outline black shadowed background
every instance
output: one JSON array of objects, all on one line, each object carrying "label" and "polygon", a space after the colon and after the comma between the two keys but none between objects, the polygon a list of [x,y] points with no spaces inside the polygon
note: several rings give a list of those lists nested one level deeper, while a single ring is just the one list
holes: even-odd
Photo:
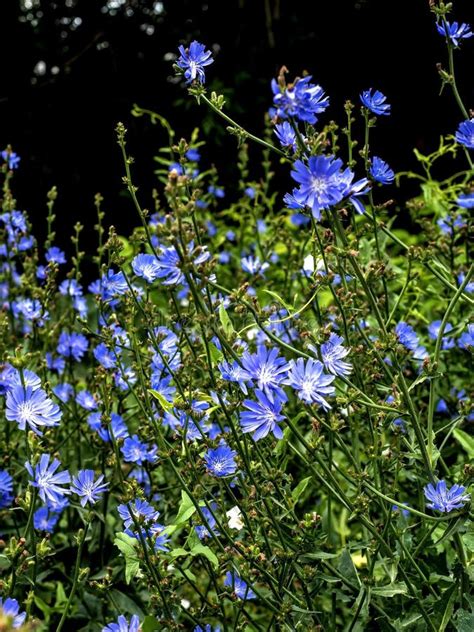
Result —
[{"label": "black shadowed background", "polygon": [[[121,160],[113,128],[121,120],[129,130],[127,147],[136,160],[133,173],[145,206],[150,206],[150,192],[156,181],[152,157],[166,138],[144,118],[136,119],[129,114],[134,103],[165,115],[180,136],[189,137],[192,128],[203,123],[209,132],[203,162],[217,164],[227,189],[231,190],[234,173],[235,139],[226,135],[223,123],[197,104],[173,77],[172,63],[178,44],[197,39],[213,50],[217,61],[207,70],[209,88],[226,93],[227,111],[252,132],[261,132],[264,113],[271,104],[270,80],[284,63],[293,77],[306,69],[331,97],[331,107],[324,120],[334,119],[344,124],[344,101],[349,98],[358,104],[358,94],[371,86],[384,92],[392,106],[392,116],[382,119],[373,134],[375,151],[396,170],[415,168],[413,146],[425,152],[435,149],[440,134],[454,132],[461,118],[447,89],[441,96],[436,62],[445,63],[444,41],[436,31],[428,0],[104,0],[3,0],[0,10],[2,53],[0,92],[0,145],[11,144],[22,160],[14,181],[19,208],[28,210],[38,237],[45,233],[46,192],[54,185],[60,190],[56,208],[59,224],[58,244],[63,246],[76,220],[86,225],[85,239],[90,238],[95,220],[94,193],[102,192],[107,223],[113,223],[120,233],[127,233],[137,222],[133,207],[123,192]],[[466,102],[474,107],[474,86],[468,73],[474,56],[469,41],[460,53],[458,78]],[[469,22],[474,18],[473,0],[457,0],[456,19]]]}]

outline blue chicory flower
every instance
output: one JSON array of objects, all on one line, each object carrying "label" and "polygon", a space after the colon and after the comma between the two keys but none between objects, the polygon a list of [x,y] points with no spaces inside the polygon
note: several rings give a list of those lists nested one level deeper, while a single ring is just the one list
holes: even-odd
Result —
[{"label": "blue chicory flower", "polygon": [[277,80],[273,79],[271,83],[272,90],[274,95],[273,102],[275,106],[277,116],[283,119],[293,117],[297,119],[314,125],[318,120],[316,115],[325,111],[329,104],[329,99],[325,94],[323,89],[318,85],[311,83],[312,77],[309,75],[303,78],[298,78],[292,85],[281,88]]},{"label": "blue chicory flower", "polygon": [[139,254],[133,258],[131,263],[134,273],[138,276],[144,279],[149,283],[152,283],[158,276],[160,268],[159,261],[155,255],[145,254]]},{"label": "blue chicory flower", "polygon": [[63,500],[64,496],[71,493],[69,489],[66,489],[62,486],[70,483],[71,478],[68,471],[56,472],[61,464],[59,460],[54,458],[50,464],[51,455],[47,454],[42,454],[39,462],[34,469],[29,462],[25,463],[25,467],[32,478],[29,483],[34,487],[38,488],[40,498],[45,502],[59,503]]},{"label": "blue chicory flower", "polygon": [[108,624],[102,628],[102,632],[139,632],[140,628],[140,621],[138,615],[132,615],[130,622],[124,615],[120,615],[117,620],[117,622],[112,622]]},{"label": "blue chicory flower", "polygon": [[372,93],[372,88],[368,89],[360,94],[360,99],[364,107],[365,107],[369,110],[376,115],[384,115],[386,116],[390,114],[391,106],[386,103],[386,96],[381,93],[380,91],[376,90]]},{"label": "blue chicory flower", "polygon": [[331,407],[326,400],[324,396],[332,396],[335,392],[335,387],[331,385],[335,378],[335,375],[328,375],[324,373],[324,365],[318,360],[308,359],[305,364],[304,358],[299,358],[290,362],[290,366],[286,383],[296,390],[299,398],[308,403],[314,403],[320,406],[325,410],[329,410]]},{"label": "blue chicory flower", "polygon": [[2,618],[11,618],[13,621],[11,626],[15,629],[20,628],[23,624],[26,618],[26,612],[20,612],[19,604],[17,600],[12,598],[7,598],[4,600],[0,596],[0,613],[2,616]]},{"label": "blue chicory flower", "polygon": [[72,477],[71,492],[79,496],[80,498],[80,503],[84,508],[87,503],[94,504],[99,500],[101,496],[108,488],[108,483],[101,483],[104,479],[104,475],[100,475],[95,481],[95,471],[88,469],[78,471],[77,477]]},{"label": "blue chicory flower", "polygon": [[393,182],[395,177],[394,171],[391,169],[387,163],[377,156],[373,156],[370,167],[369,172],[372,177],[378,182],[382,184],[389,184]]},{"label": "blue chicory flower", "polygon": [[243,433],[253,433],[252,437],[256,441],[266,437],[271,431],[277,440],[283,438],[283,432],[277,423],[285,419],[284,415],[281,414],[282,402],[280,398],[269,399],[263,391],[257,389],[255,393],[257,401],[245,399],[242,405],[249,410],[240,413],[240,422]]},{"label": "blue chicory flower", "polygon": [[424,492],[426,499],[430,501],[427,505],[428,508],[437,510],[446,513],[448,513],[455,509],[459,509],[463,507],[465,503],[470,500],[469,494],[465,494],[465,487],[455,484],[449,489],[447,489],[447,485],[445,480],[441,480],[434,485],[430,483],[424,487]]},{"label": "blue chicory flower", "polygon": [[464,146],[469,149],[474,149],[474,119],[469,119],[460,123],[457,130],[455,134],[455,138],[458,143]]},{"label": "blue chicory flower", "polygon": [[468,208],[469,209],[474,208],[474,193],[472,190],[471,192],[462,194],[460,194],[456,201],[458,205],[464,208]]},{"label": "blue chicory flower", "polygon": [[0,509],[5,508],[10,506],[13,500],[13,479],[7,471],[2,469],[0,472]]},{"label": "blue chicory flower", "polygon": [[138,436],[135,434],[131,437],[126,438],[121,448],[122,453],[126,462],[133,462],[140,466],[147,462],[154,463],[157,458],[157,446],[154,445],[150,448],[148,444],[139,440]]},{"label": "blue chicory flower", "polygon": [[436,24],[437,30],[439,34],[449,39],[452,44],[456,47],[459,47],[459,41],[463,39],[468,39],[474,35],[469,24],[463,23],[459,24],[456,20],[452,24],[448,21],[444,21]]},{"label": "blue chicory flower", "polygon": [[255,599],[256,595],[255,593],[248,585],[245,581],[241,579],[237,573],[228,571],[226,574],[224,582],[224,586],[230,587],[237,598],[244,600]]},{"label": "blue chicory flower", "polygon": [[204,458],[207,471],[211,474],[218,477],[223,477],[231,475],[236,472],[237,466],[235,462],[236,452],[229,447],[223,440],[218,447],[214,449],[210,449],[205,453]]},{"label": "blue chicory flower", "polygon": [[32,386],[26,386],[18,385],[8,392],[6,400],[6,418],[10,421],[16,421],[20,430],[25,430],[27,425],[38,435],[43,435],[38,426],[50,427],[58,425],[62,415],[58,405],[51,400],[43,389],[39,389],[33,390]]},{"label": "blue chicory flower", "polygon": [[184,71],[184,75],[187,84],[189,84],[196,80],[201,84],[205,84],[205,74],[204,67],[205,67],[213,63],[212,55],[211,51],[207,50],[204,45],[195,40],[194,39],[186,50],[182,45],[178,48],[180,55],[176,63]]}]

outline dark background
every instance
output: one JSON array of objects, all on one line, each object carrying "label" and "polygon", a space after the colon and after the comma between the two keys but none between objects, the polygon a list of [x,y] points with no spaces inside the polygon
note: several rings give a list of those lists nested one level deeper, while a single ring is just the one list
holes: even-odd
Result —
[{"label": "dark background", "polygon": [[[396,170],[416,168],[412,147],[428,152],[436,147],[440,134],[453,133],[462,118],[448,90],[439,97],[440,83],[435,64],[446,59],[443,37],[437,34],[428,0],[165,0],[57,0],[2,0],[0,9],[2,64],[0,87],[0,146],[10,143],[22,159],[14,181],[19,207],[28,210],[40,238],[44,229],[45,196],[53,184],[60,190],[56,209],[60,224],[59,243],[63,246],[74,222],[79,220],[87,226],[86,239],[95,220],[94,194],[99,191],[105,196],[106,219],[124,233],[138,222],[133,209],[121,190],[122,166],[114,132],[117,121],[123,121],[128,128],[129,151],[136,157],[135,176],[147,207],[150,203],[149,193],[156,182],[152,157],[166,140],[158,128],[129,114],[133,103],[158,111],[185,137],[202,121],[210,132],[203,163],[217,162],[227,189],[231,191],[234,172],[235,140],[223,134],[223,125],[190,98],[183,87],[173,79],[172,58],[178,44],[198,39],[214,50],[217,61],[208,69],[209,87],[226,93],[228,111],[253,132],[261,131],[264,113],[271,104],[270,80],[284,63],[293,76],[307,69],[332,98],[326,120],[333,118],[344,124],[343,102],[348,98],[358,103],[358,93],[372,86],[383,91],[392,105],[392,117],[383,117],[373,135],[375,150]],[[466,40],[458,54],[458,81],[467,104],[474,107],[474,88],[472,80],[473,40]],[[457,0],[454,19],[474,22],[473,0]],[[282,193],[291,183],[282,182]]]}]

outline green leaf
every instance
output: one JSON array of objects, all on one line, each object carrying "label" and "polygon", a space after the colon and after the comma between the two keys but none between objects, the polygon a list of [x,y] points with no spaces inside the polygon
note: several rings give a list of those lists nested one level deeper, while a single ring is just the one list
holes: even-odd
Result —
[{"label": "green leaf", "polygon": [[34,602],[37,607],[42,611],[45,616],[46,620],[46,623],[48,623],[52,612],[53,612],[53,609],[37,595],[35,593],[34,598]]},{"label": "green leaf", "polygon": [[227,337],[229,337],[236,332],[235,331],[231,320],[227,313],[223,303],[221,301],[219,308],[219,317],[223,330]]},{"label": "green leaf", "polygon": [[392,597],[400,594],[407,595],[408,591],[406,584],[403,582],[397,582],[399,583],[394,583],[383,586],[376,586],[371,589],[372,595],[376,596],[385,597]]},{"label": "green leaf", "polygon": [[336,553],[332,553],[325,551],[317,551],[313,553],[306,553],[302,555],[298,558],[301,562],[305,562],[313,560],[317,560],[332,559],[339,555]]},{"label": "green leaf", "polygon": [[474,629],[474,612],[469,613],[467,610],[459,609],[456,613],[455,617],[456,619],[455,628],[457,632],[472,632]]},{"label": "green leaf", "polygon": [[117,234],[117,238],[120,242],[122,246],[122,248],[120,252],[120,255],[128,259],[132,256],[134,251],[133,247],[130,243],[124,236],[118,235]]},{"label": "green leaf", "polygon": [[173,408],[173,404],[169,402],[166,399],[162,394],[157,391],[153,389],[148,389],[148,391],[159,403],[165,412],[170,412]]},{"label": "green leaf", "polygon": [[181,502],[178,511],[177,517],[176,517],[172,526],[178,526],[188,521],[191,516],[196,512],[196,509],[191,498],[189,496],[183,489],[181,492]]},{"label": "green leaf", "polygon": [[131,580],[138,574],[140,566],[140,562],[138,557],[137,550],[138,543],[136,539],[131,537],[124,533],[117,533],[115,538],[114,543],[119,549],[125,558],[125,580],[127,584],[130,584]]},{"label": "green leaf", "polygon": [[144,618],[145,614],[135,601],[122,592],[116,589],[111,589],[111,595],[112,603],[119,607],[120,611],[124,611],[130,615],[136,614],[140,619]]},{"label": "green leaf", "polygon": [[292,498],[294,503],[296,504],[303,493],[312,479],[312,476],[306,478],[301,480],[293,490],[291,493]]},{"label": "green leaf", "polygon": [[464,431],[456,427],[453,432],[454,436],[461,445],[468,455],[470,459],[474,459],[474,437],[470,436]]},{"label": "green leaf", "polygon": [[161,626],[157,620],[153,617],[149,615],[147,616],[146,616],[142,624],[141,623],[141,628],[142,632],[155,632],[161,629],[162,629]]},{"label": "green leaf", "polygon": [[354,582],[360,587],[361,585],[359,577],[355,566],[350,553],[346,548],[342,553],[339,562],[338,567],[338,571],[348,579],[349,581]]},{"label": "green leaf", "polygon": [[216,364],[222,361],[223,359],[223,355],[221,351],[217,348],[215,344],[209,342],[208,345],[209,350],[212,361]]},{"label": "green leaf", "polygon": [[183,548],[177,548],[170,551],[170,553],[171,557],[174,558],[182,556],[187,556],[191,553],[190,552]]},{"label": "green leaf", "polygon": [[64,590],[63,584],[59,581],[56,586],[56,598],[55,607],[64,603],[67,601],[67,597]]},{"label": "green leaf", "polygon": [[194,546],[190,551],[193,556],[201,555],[205,557],[210,561],[214,568],[214,569],[218,569],[219,563],[218,558],[210,548],[199,543]]},{"label": "green leaf", "polygon": [[454,604],[457,594],[457,584],[455,583],[441,595],[441,599],[435,602],[434,606],[434,610],[436,621],[437,632],[443,632],[452,619],[454,608]]}]

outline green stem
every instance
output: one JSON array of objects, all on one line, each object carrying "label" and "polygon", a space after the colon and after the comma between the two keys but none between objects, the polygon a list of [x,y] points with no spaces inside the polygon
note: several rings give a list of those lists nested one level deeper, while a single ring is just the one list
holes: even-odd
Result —
[{"label": "green stem", "polygon": [[276,153],[287,161],[292,162],[283,151],[271,144],[250,133],[232,119],[207,98],[204,94],[199,96],[200,101],[202,99],[208,106],[228,123],[239,130],[242,136],[248,138],[253,141]]},{"label": "green stem", "polygon": [[58,625],[55,632],[60,632],[65,622],[66,622],[70,606],[77,588],[80,571],[80,566],[83,548],[88,530],[90,522],[91,521],[87,520],[80,539],[79,542],[74,572],[73,581],[72,587],[65,607],[62,616]]}]

